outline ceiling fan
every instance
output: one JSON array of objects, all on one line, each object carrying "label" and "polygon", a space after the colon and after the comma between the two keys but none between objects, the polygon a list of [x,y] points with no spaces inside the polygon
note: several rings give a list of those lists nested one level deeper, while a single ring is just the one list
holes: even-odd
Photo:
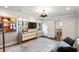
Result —
[{"label": "ceiling fan", "polygon": [[48,16],[45,12],[45,10],[43,10],[43,13],[41,13],[40,17],[47,17]]}]

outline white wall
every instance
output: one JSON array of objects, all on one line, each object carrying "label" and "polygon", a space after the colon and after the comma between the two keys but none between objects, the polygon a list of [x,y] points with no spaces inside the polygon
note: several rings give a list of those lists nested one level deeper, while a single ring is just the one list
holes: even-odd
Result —
[{"label": "white wall", "polygon": [[42,24],[43,36],[48,36],[48,25],[46,24],[49,24],[45,22]]},{"label": "white wall", "polygon": [[55,31],[55,24],[53,20],[51,21],[44,21],[43,24],[44,24],[43,27],[44,25],[43,30],[43,35],[46,36],[50,37],[54,37]]},{"label": "white wall", "polygon": [[[5,40],[6,46],[13,44],[17,42],[17,32],[7,32],[9,33],[5,33]],[[19,14],[16,12],[4,10],[0,9],[0,16],[2,16],[13,17],[17,18]],[[0,49],[2,46],[2,33],[0,33]]]},{"label": "white wall", "polygon": [[76,21],[75,17],[66,17],[68,18],[64,18],[63,23],[62,31],[63,39],[67,37],[69,37],[73,39],[75,39],[77,34],[76,31],[77,27],[76,29]]},{"label": "white wall", "polygon": [[49,21],[51,22],[48,22],[47,26],[48,24],[48,37],[54,37],[55,31],[55,25],[54,21]]},{"label": "white wall", "polygon": [[[6,46],[17,43],[17,34],[19,33],[15,32],[7,32],[9,33],[5,33],[5,40]],[[3,9],[0,9],[0,16],[15,17],[16,18],[24,18],[24,15],[21,13],[14,11],[7,10]],[[0,32],[0,49],[2,46],[2,34]]]},{"label": "white wall", "polygon": [[[66,38],[68,36],[73,39],[77,37],[77,30],[76,23],[77,25],[76,20],[77,20],[76,15],[68,15],[70,16],[65,16],[61,17],[63,16],[55,17],[51,17],[50,19],[50,17],[46,19],[44,19],[44,22],[46,22],[46,24],[48,27],[48,36],[52,37],[50,36],[54,37],[55,35],[55,21],[62,21],[63,22],[63,26],[62,30],[63,28],[62,32],[63,36],[62,39]],[[45,21],[46,20],[48,21]]]},{"label": "white wall", "polygon": [[[23,13],[9,10],[1,9],[0,10],[0,16],[2,16],[13,17],[17,18],[18,21],[18,18],[22,18],[23,19],[21,20],[26,19],[26,21],[31,22],[38,22],[38,21],[35,17],[23,14]],[[17,42],[17,33],[18,35],[17,31],[15,32],[13,32],[5,33],[6,46],[9,45],[13,44]],[[0,32],[0,47],[2,47],[2,34]],[[31,30],[30,28],[29,32],[34,31],[36,31],[36,29]]]},{"label": "white wall", "polygon": [[[19,33],[16,32],[8,32],[10,33],[5,33],[5,42],[6,46],[14,44],[18,42],[17,38],[17,34]],[[2,40],[2,34],[0,32],[0,48],[4,46],[2,46],[3,42],[2,44],[3,40],[2,42],[3,38]]]}]

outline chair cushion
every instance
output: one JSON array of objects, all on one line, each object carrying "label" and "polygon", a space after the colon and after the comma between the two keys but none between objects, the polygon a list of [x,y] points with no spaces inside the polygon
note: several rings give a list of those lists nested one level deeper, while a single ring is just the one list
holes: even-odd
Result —
[{"label": "chair cushion", "polygon": [[72,46],[73,46],[75,40],[72,39],[68,37],[63,40],[63,41]]}]

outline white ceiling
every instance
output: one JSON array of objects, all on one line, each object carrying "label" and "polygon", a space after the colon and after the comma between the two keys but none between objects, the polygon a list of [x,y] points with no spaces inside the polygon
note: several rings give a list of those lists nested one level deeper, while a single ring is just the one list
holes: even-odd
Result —
[{"label": "white ceiling", "polygon": [[[52,12],[47,15],[49,16],[61,16],[66,15],[77,14],[79,9],[79,6],[48,6],[51,7]],[[12,11],[22,13],[26,15],[27,16],[34,16],[38,15],[35,11],[36,8],[40,6],[9,6],[8,8],[4,8],[3,6],[1,7],[0,8],[1,9],[3,9]],[[67,7],[71,8],[69,9],[71,10],[66,10]]]}]

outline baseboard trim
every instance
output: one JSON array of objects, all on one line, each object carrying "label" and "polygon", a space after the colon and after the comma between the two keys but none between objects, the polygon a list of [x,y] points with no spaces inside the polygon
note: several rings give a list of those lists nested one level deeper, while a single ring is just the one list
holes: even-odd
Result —
[{"label": "baseboard trim", "polygon": [[[8,44],[6,44],[5,48],[8,47],[18,44],[17,42],[12,42]],[[2,46],[1,44],[0,49],[3,49],[3,45]]]},{"label": "baseboard trim", "polygon": [[37,38],[38,37],[35,37],[24,41],[23,40],[21,44],[25,42],[30,41]]}]

